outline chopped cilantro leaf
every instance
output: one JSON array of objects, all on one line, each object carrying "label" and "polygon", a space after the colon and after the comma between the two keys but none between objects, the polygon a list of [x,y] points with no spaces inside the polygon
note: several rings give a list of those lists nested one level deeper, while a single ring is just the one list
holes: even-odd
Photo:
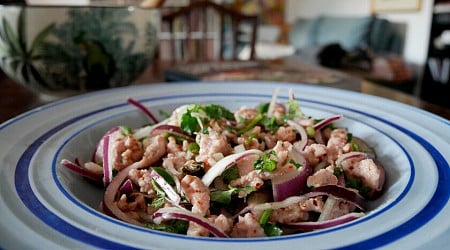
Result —
[{"label": "chopped cilantro leaf", "polygon": [[269,108],[270,104],[271,103],[266,102],[268,103],[265,103],[258,105],[257,110],[259,114],[263,114],[267,112]]},{"label": "chopped cilantro leaf", "polygon": [[196,118],[192,116],[190,111],[184,113],[181,118],[181,123],[180,125],[181,129],[190,135],[192,135],[192,134],[200,129],[200,127]]},{"label": "chopped cilantro leaf", "polygon": [[167,232],[181,234],[186,234],[189,225],[189,221],[177,220],[171,220],[167,222],[159,224],[154,223],[150,223],[146,224],[146,227],[155,230]]},{"label": "chopped cilantro leaf", "polygon": [[238,168],[236,167],[238,166],[234,166],[227,169],[222,173],[222,177],[225,182],[228,183],[232,180],[236,179],[240,177]]},{"label": "chopped cilantro leaf", "polygon": [[200,148],[200,147],[196,142],[192,142],[188,144],[189,151],[190,151],[195,154],[197,154],[199,152]]},{"label": "chopped cilantro leaf", "polygon": [[347,133],[347,142],[351,142],[353,138],[353,134],[351,133]]},{"label": "chopped cilantro leaf", "polygon": [[363,184],[360,179],[350,178],[346,180],[346,187],[351,188],[358,190],[360,194],[364,196],[368,194],[367,193],[371,191],[372,190],[368,187],[363,185]]},{"label": "chopped cilantro leaf", "polygon": [[235,119],[234,114],[224,107],[219,105],[213,104],[208,105],[204,106],[204,110],[207,115],[212,119],[223,119],[230,120],[234,121]]},{"label": "chopped cilantro leaf", "polygon": [[276,131],[281,125],[281,123],[280,125],[275,117],[270,117],[264,116],[261,121],[261,123],[267,130],[272,131]]},{"label": "chopped cilantro leaf", "polygon": [[334,172],[333,174],[338,177],[342,175],[344,172],[343,168],[338,166],[339,167],[335,167]]},{"label": "chopped cilantro leaf", "polygon": [[232,199],[232,195],[241,193],[242,191],[245,195],[243,196],[245,196],[255,191],[255,188],[251,187],[244,187],[240,188],[234,187],[229,186],[229,190],[219,190],[213,191],[210,193],[210,197],[211,201],[221,203],[226,205],[230,204]]}]

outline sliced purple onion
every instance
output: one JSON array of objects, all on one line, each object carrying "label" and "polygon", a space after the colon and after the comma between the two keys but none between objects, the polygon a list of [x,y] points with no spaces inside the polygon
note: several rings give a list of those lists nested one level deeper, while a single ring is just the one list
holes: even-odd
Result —
[{"label": "sliced purple onion", "polygon": [[144,224],[132,218],[131,218],[118,207],[115,200],[121,186],[123,182],[127,179],[129,171],[132,169],[138,168],[140,165],[135,163],[118,172],[118,173],[106,188],[103,199],[102,206],[103,211],[110,216],[131,224],[142,226],[144,226]]},{"label": "sliced purple onion", "polygon": [[70,161],[66,159],[61,160],[61,165],[74,172],[79,175],[100,183],[102,182],[103,175],[98,173],[92,172],[84,168],[78,164]]},{"label": "sliced purple onion", "polygon": [[96,149],[92,157],[92,161],[97,163],[102,162],[103,158],[103,139],[105,136],[109,136],[113,134],[119,132],[120,134],[120,127],[118,126],[111,129],[101,138],[97,144]]},{"label": "sliced purple onion", "polygon": [[290,173],[281,175],[276,177],[272,179],[272,185],[273,195],[274,201],[280,201],[292,196],[301,195],[299,194],[303,193],[307,186],[306,182],[308,177],[312,174],[312,168],[302,154],[297,152],[296,150],[292,150],[289,154],[289,158],[293,160],[302,165],[303,166]]},{"label": "sliced purple onion", "polygon": [[207,186],[208,186],[213,182],[215,178],[219,176],[229,167],[230,167],[236,163],[240,160],[248,156],[257,154],[260,155],[264,152],[261,151],[256,149],[251,149],[246,151],[229,155],[225,157],[218,161],[215,165],[210,168],[202,178],[202,182]]},{"label": "sliced purple onion", "polygon": [[303,151],[308,142],[308,137],[305,128],[298,123],[294,121],[288,119],[287,124],[294,129],[299,133],[301,138],[300,141],[296,142],[296,147],[302,151]]},{"label": "sliced purple onion", "polygon": [[127,179],[121,186],[119,192],[120,190],[120,194],[128,194],[132,192],[133,190],[133,184],[131,180],[129,179]]},{"label": "sliced purple onion", "polygon": [[169,200],[172,204],[177,205],[180,203],[181,199],[181,198],[178,194],[168,182],[160,175],[155,171],[152,169],[151,168],[150,174],[151,178],[161,187],[166,194]]},{"label": "sliced purple onion", "polygon": [[179,126],[170,125],[166,124],[162,124],[153,128],[153,129],[150,133],[150,135],[156,135],[168,132],[189,141],[193,141],[194,139],[183,131]]},{"label": "sliced purple onion", "polygon": [[367,154],[369,158],[375,159],[376,158],[375,151],[362,139],[358,137],[354,136],[352,138],[352,142],[356,143],[358,146],[358,151],[359,151],[363,152]]},{"label": "sliced purple onion", "polygon": [[207,219],[197,214],[195,214],[188,210],[177,207],[167,207],[157,210],[153,215],[153,223],[160,224],[164,220],[176,219],[183,220],[196,223],[206,229],[212,234],[217,237],[224,238],[228,238],[227,234],[217,227]]},{"label": "sliced purple onion", "polygon": [[105,186],[109,185],[113,177],[113,164],[112,151],[112,146],[110,143],[111,139],[111,135],[108,135],[103,137],[103,174],[104,172],[103,181]]},{"label": "sliced purple onion", "polygon": [[366,209],[365,204],[365,199],[359,194],[351,189],[336,185],[325,185],[323,186],[315,187],[308,193],[305,195],[312,197],[322,195],[326,195],[331,196],[338,199],[342,199],[351,203],[363,211],[367,210]]},{"label": "sliced purple onion", "polygon": [[340,225],[354,220],[360,218],[365,215],[363,214],[365,213],[358,213],[354,212],[336,218],[334,219],[324,221],[316,222],[302,222],[286,224],[283,225],[284,227],[301,231],[309,231],[328,228]]},{"label": "sliced purple onion", "polygon": [[342,118],[342,115],[338,114],[340,115],[334,115],[324,119],[316,124],[314,126],[315,131],[320,130],[331,123],[336,121]]},{"label": "sliced purple onion", "polygon": [[127,99],[127,102],[136,107],[145,113],[154,123],[158,123],[158,119],[151,113],[151,111],[142,104],[136,100],[130,97],[130,98]]},{"label": "sliced purple onion", "polygon": [[352,152],[351,152],[340,155],[336,161],[336,166],[337,166],[341,165],[344,161],[352,159],[365,159],[369,158],[368,154],[367,154],[363,152],[358,152],[354,151]]}]

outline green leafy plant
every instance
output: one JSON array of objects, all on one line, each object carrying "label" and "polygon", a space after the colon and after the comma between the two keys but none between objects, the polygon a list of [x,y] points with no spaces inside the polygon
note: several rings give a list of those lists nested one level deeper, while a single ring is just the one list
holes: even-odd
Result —
[{"label": "green leafy plant", "polygon": [[27,43],[26,24],[26,18],[24,9],[21,9],[19,14],[17,26],[17,34],[14,33],[13,26],[7,21],[5,17],[2,18],[0,28],[0,59],[4,65],[6,65],[13,72],[9,72],[15,75],[19,74],[22,76],[24,83],[28,84],[32,83],[33,79],[42,85],[46,86],[47,84],[41,76],[33,63],[42,58],[41,47],[45,38],[47,37],[54,26],[54,24],[50,24],[40,31],[31,43],[29,47]]}]

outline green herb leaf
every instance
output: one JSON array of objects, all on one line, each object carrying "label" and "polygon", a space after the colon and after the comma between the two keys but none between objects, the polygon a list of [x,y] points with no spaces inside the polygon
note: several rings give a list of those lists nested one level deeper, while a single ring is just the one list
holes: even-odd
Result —
[{"label": "green herb leaf", "polygon": [[189,221],[177,220],[171,220],[167,222],[159,224],[153,223],[147,223],[146,226],[147,227],[151,229],[161,231],[173,233],[182,234],[186,234],[189,225]]},{"label": "green herb leaf", "polygon": [[289,100],[286,104],[288,110],[287,113],[286,118],[290,120],[295,118],[298,117],[300,118],[305,116],[304,115],[303,112],[302,112],[297,100]]},{"label": "green herb leaf", "polygon": [[224,171],[221,176],[222,176],[223,180],[227,183],[228,183],[232,180],[236,179],[240,177],[239,171],[237,167],[238,166],[232,166]]},{"label": "green herb leaf", "polygon": [[132,131],[130,127],[126,126],[120,126],[121,132],[124,136],[128,136],[128,135],[132,134]]},{"label": "green herb leaf", "polygon": [[175,182],[173,178],[164,168],[160,167],[152,167],[159,175],[163,177],[163,178],[167,183],[171,185],[175,185]]},{"label": "green herb leaf", "polygon": [[270,104],[269,102],[261,104],[257,107],[257,109],[258,113],[261,114],[267,113],[269,108]]},{"label": "green herb leaf", "polygon": [[240,188],[234,187],[229,186],[229,190],[219,190],[213,191],[210,193],[210,197],[211,201],[221,203],[226,205],[230,204],[232,199],[232,195],[237,194],[241,192],[243,192],[245,196],[255,191],[256,191],[256,189],[252,187],[244,187]]},{"label": "green herb leaf", "polygon": [[189,151],[195,154],[198,154],[200,149],[200,147],[196,142],[192,142],[190,143],[189,143],[188,147]]},{"label": "green herb leaf", "polygon": [[268,223],[263,226],[265,234],[270,237],[281,236],[283,234],[283,230],[275,225],[271,224],[272,223]]},{"label": "green herb leaf", "polygon": [[181,129],[190,135],[192,135],[192,134],[200,129],[200,127],[196,118],[192,116],[190,111],[184,113],[181,118],[181,123],[180,125]]},{"label": "green herb leaf", "polygon": [[278,123],[277,119],[274,117],[270,117],[264,116],[261,121],[261,124],[268,130],[273,132],[277,130],[282,124]]},{"label": "green herb leaf", "polygon": [[269,172],[275,170],[275,169],[277,165],[277,156],[275,151],[273,150],[271,150],[267,152],[264,152],[260,158],[255,161],[254,165],[254,169],[256,170],[267,171]]},{"label": "green herb leaf", "polygon": [[204,110],[207,115],[212,119],[217,119],[215,120],[224,119],[234,121],[235,119],[234,114],[224,107],[216,104],[210,104],[205,106],[204,105]]},{"label": "green herb leaf", "polygon": [[254,128],[263,118],[264,116],[262,114],[258,114],[258,115],[248,122],[248,124],[238,132],[241,134],[245,133],[247,132]]},{"label": "green herb leaf", "polygon": [[158,208],[164,205],[166,200],[166,195],[165,193],[154,180],[151,180],[152,184],[156,191],[156,196],[153,200],[149,205],[150,206],[154,208]]}]

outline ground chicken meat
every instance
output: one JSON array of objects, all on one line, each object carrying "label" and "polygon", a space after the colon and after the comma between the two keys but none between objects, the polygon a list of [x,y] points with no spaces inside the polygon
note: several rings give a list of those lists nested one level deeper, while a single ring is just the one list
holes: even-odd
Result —
[{"label": "ground chicken meat", "polygon": [[266,236],[263,229],[257,220],[251,213],[248,213],[243,216],[238,216],[238,221],[233,227],[231,234],[232,237],[241,238],[259,237],[263,237]]}]

